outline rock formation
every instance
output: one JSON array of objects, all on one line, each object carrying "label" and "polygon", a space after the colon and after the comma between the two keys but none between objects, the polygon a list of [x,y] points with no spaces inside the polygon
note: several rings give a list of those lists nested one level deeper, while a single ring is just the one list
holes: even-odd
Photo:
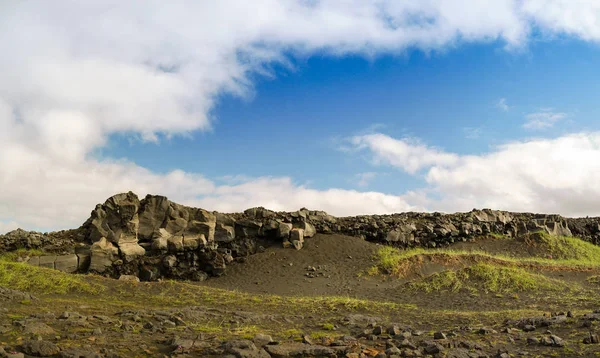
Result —
[{"label": "rock formation", "polygon": [[441,247],[455,242],[489,234],[501,234],[512,238],[541,230],[553,235],[575,236],[600,245],[600,218],[565,218],[560,216],[496,211],[486,209],[454,214],[426,213],[407,213],[336,218],[322,211],[311,211],[304,208],[294,212],[275,212],[261,207],[248,209],[242,213],[224,214],[185,206],[169,201],[166,197],[149,195],[140,200],[133,192],[116,195],[97,205],[86,222],[78,229],[43,234],[18,230],[0,236],[0,250],[9,251],[21,248],[42,248],[48,255],[28,259],[30,264],[58,269],[67,272],[94,272],[117,278],[123,275],[132,275],[148,282],[163,277],[199,280],[223,274],[228,263],[256,252],[262,247],[275,244],[300,250],[305,242],[317,233],[337,233],[400,247]]}]

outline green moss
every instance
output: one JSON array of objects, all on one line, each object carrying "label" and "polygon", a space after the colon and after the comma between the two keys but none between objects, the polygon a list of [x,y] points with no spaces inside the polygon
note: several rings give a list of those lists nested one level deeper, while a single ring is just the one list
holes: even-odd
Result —
[{"label": "green moss", "polygon": [[531,245],[537,246],[548,251],[553,259],[572,261],[574,260],[583,264],[596,265],[600,264],[600,247],[591,243],[582,240],[574,237],[557,236],[553,236],[543,232],[539,232],[529,235],[526,241]]},{"label": "green moss", "polygon": [[450,270],[435,274],[425,279],[415,282],[408,283],[411,289],[427,292],[446,291],[456,292],[464,288],[471,290],[481,290],[496,293],[530,292],[543,289],[548,290],[561,290],[570,288],[561,281],[548,278],[542,275],[530,272],[525,269],[517,267],[506,267],[480,263],[457,271]]},{"label": "green moss", "polygon": [[330,323],[326,323],[322,324],[322,329],[324,330],[331,331],[335,330],[335,325]]},{"label": "green moss", "polygon": [[20,258],[30,257],[35,256],[42,256],[46,254],[43,251],[38,249],[27,249],[21,248],[14,251],[7,252],[0,255],[0,261],[16,262]]},{"label": "green moss", "polygon": [[36,293],[51,294],[62,294],[70,292],[76,292],[92,294],[96,294],[102,291],[103,287],[100,285],[88,282],[81,276],[65,273],[51,269],[31,266],[23,263],[0,261],[0,286],[12,289]]},{"label": "green moss", "polygon": [[436,249],[415,248],[406,250],[402,250],[389,246],[380,247],[375,257],[377,264],[367,271],[372,275],[379,273],[392,274],[402,276],[411,262],[409,262],[422,256],[442,256],[450,258],[473,258],[479,260],[491,260],[495,262],[502,262],[511,265],[551,267],[589,267],[596,268],[600,267],[600,247],[574,237],[552,236],[541,232],[529,235],[524,241],[523,245],[535,246],[539,248],[541,252],[539,256],[525,257],[514,257],[496,254],[478,250],[469,251],[450,248]]}]

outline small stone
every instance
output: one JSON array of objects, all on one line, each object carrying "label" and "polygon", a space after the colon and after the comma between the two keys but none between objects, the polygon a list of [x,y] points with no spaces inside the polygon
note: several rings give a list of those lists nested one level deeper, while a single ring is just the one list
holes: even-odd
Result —
[{"label": "small stone", "polygon": [[586,344],[596,344],[600,343],[600,336],[597,334],[593,334],[590,332],[588,336],[583,339],[583,343]]},{"label": "small stone", "polygon": [[372,334],[376,335],[380,335],[383,334],[384,330],[382,326],[375,326],[372,331]]},{"label": "small stone", "polygon": [[303,243],[301,241],[297,240],[293,240],[292,243],[295,249],[297,250],[301,250],[303,246]]},{"label": "small stone", "polygon": [[564,346],[564,342],[563,339],[555,335],[552,335],[549,337],[552,342],[552,346],[555,347],[562,347]]},{"label": "small stone", "polygon": [[133,275],[120,275],[119,279],[120,281],[133,282],[140,282],[140,280],[137,276]]},{"label": "small stone", "polygon": [[302,340],[302,342],[307,344],[312,345],[314,344],[310,336],[306,335],[303,335]]},{"label": "small stone", "polygon": [[392,336],[400,335],[401,331],[402,332],[398,326],[394,325],[393,325],[389,327],[388,326],[387,333]]},{"label": "small stone", "polygon": [[425,353],[430,354],[437,354],[443,351],[443,347],[440,344],[436,343],[430,343],[426,345],[424,349]]},{"label": "small stone", "polygon": [[434,339],[438,340],[442,340],[447,339],[446,333],[445,335],[443,332],[435,332],[433,338],[434,336]]},{"label": "small stone", "polygon": [[259,333],[254,336],[253,341],[254,342],[256,346],[260,347],[264,346],[273,342],[273,340],[271,336],[270,335],[262,334]]}]

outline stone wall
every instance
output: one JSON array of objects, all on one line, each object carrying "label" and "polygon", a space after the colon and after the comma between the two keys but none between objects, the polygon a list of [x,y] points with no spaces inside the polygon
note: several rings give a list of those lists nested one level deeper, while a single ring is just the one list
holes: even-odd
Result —
[{"label": "stone wall", "polygon": [[141,200],[132,192],[114,195],[104,203],[97,205],[86,222],[79,229],[44,234],[19,230],[0,236],[0,249],[7,251],[23,248],[38,248],[52,254],[28,260],[32,265],[56,268],[68,272],[95,272],[109,276],[134,275],[149,282],[163,277],[198,280],[223,274],[228,263],[255,253],[270,245],[280,245],[301,250],[304,241],[317,233],[329,234],[336,233],[353,236],[367,240],[402,247],[443,247],[455,242],[489,234],[499,234],[515,237],[531,232],[544,231],[554,235],[575,236],[600,245],[600,218],[564,218],[560,216],[487,210],[475,210],[465,213],[448,214],[432,213],[407,213],[336,218],[321,211],[300,210],[293,212],[276,212],[263,208],[251,208],[242,213],[226,214],[176,204],[161,196],[148,196]]}]

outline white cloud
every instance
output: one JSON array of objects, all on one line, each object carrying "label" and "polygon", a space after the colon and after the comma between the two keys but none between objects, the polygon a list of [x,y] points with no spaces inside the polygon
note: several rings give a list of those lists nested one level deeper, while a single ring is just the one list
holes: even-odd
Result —
[{"label": "white cloud", "polygon": [[387,164],[401,168],[408,173],[413,174],[422,169],[433,165],[440,164],[448,165],[454,163],[458,159],[457,155],[445,152],[419,143],[413,139],[404,139],[398,140],[379,133],[357,136],[349,138],[349,142],[358,150],[368,149],[374,153],[373,157],[375,164]]},{"label": "white cloud", "polygon": [[555,112],[551,109],[542,109],[538,112],[532,113],[525,115],[526,121],[523,125],[524,128],[534,130],[540,130],[547,129],[552,127],[559,121],[567,117],[567,114],[562,112]]},{"label": "white cloud", "polygon": [[496,107],[503,111],[507,112],[510,108],[510,107],[507,103],[506,99],[504,98],[500,98],[496,104]]},{"label": "white cloud", "polygon": [[[81,222],[94,204],[119,191],[132,189],[140,192],[164,193],[184,202],[194,196],[210,195],[202,204],[224,206],[218,195],[231,200],[231,208],[254,205],[265,200],[243,190],[255,190],[257,185],[271,185],[271,181],[251,180],[236,186],[218,186],[201,175],[179,171],[158,175],[127,161],[94,159],[90,153],[104,145],[111,134],[122,133],[155,141],[163,135],[172,136],[211,128],[210,112],[221,93],[247,95],[252,86],[251,74],[269,74],[269,66],[275,62],[286,63],[284,53],[307,56],[316,52],[332,55],[355,53],[369,56],[415,48],[427,51],[454,46],[462,42],[503,40],[509,48],[526,46],[533,29],[547,36],[566,34],[593,41],[600,40],[599,2],[578,0],[577,7],[567,0],[497,0],[483,1],[451,0],[395,1],[331,0],[325,1],[283,0],[160,1],[126,2],[114,0],[92,1],[57,1],[0,2],[0,69],[0,186],[9,189],[0,191],[0,219],[8,218],[25,227],[70,227]],[[319,192],[289,183],[278,186],[294,205],[337,209],[340,202],[357,212],[399,210],[408,207],[403,198],[375,193],[362,193],[331,190]],[[389,146],[393,154],[383,160],[413,172],[434,165],[456,165],[456,156],[410,142]],[[277,206],[279,198],[265,194]],[[370,146],[368,141],[357,144]]]},{"label": "white cloud", "polygon": [[376,177],[378,173],[374,172],[362,172],[364,173],[359,173],[355,175],[356,179],[356,185],[361,186],[359,187],[364,187],[368,186],[371,181]]},{"label": "white cloud", "polygon": [[[571,216],[600,215],[600,209],[597,204],[600,200],[600,188],[596,185],[600,178],[600,163],[596,160],[600,155],[600,132],[573,134],[553,139],[535,139],[519,142],[513,142],[495,148],[489,154],[456,156],[456,161],[430,163],[425,178],[428,185],[421,192],[421,205],[429,209],[449,212],[469,210],[473,208],[489,208],[520,211],[558,213]],[[406,169],[402,163],[407,160],[402,156],[401,161],[389,160],[396,154],[389,143],[380,146],[375,141],[369,149],[376,158],[400,169]],[[390,143],[396,142],[401,148],[406,145],[403,141],[382,135]],[[440,199],[422,199],[435,193]],[[413,155],[419,156],[420,150]]]}]

